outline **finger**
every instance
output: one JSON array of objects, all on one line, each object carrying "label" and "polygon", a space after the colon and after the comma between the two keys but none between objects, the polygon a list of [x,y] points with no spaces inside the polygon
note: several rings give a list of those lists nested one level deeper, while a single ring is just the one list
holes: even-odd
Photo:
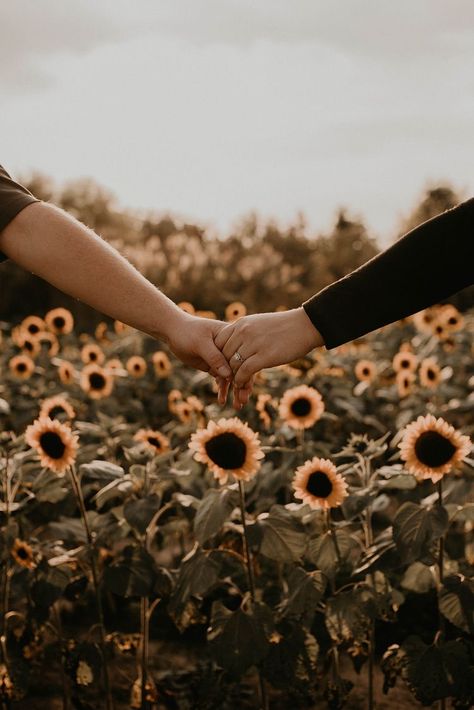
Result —
[{"label": "finger", "polygon": [[230,379],[221,378],[217,378],[218,390],[218,403],[222,406],[226,405],[229,390],[231,382]]},{"label": "finger", "polygon": [[214,337],[214,341],[218,349],[222,351],[229,339],[232,335],[234,331],[234,326],[232,323],[221,328],[218,332]]},{"label": "finger", "polygon": [[223,347],[222,352],[227,361],[231,364],[231,360],[236,351],[238,351],[243,344],[242,336],[235,332],[234,331]]},{"label": "finger", "polygon": [[211,337],[208,337],[205,341],[201,349],[200,356],[205,360],[209,367],[209,371],[212,376],[216,377],[231,378],[233,374],[228,362],[222,352],[217,347]]},{"label": "finger", "polygon": [[243,362],[234,377],[234,386],[237,388],[244,388],[246,384],[262,367],[259,355],[257,354],[253,354]]}]

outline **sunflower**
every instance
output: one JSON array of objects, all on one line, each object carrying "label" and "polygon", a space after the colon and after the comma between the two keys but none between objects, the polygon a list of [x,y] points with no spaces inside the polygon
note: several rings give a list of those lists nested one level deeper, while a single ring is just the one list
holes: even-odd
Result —
[{"label": "sunflower", "polygon": [[343,477],[337,473],[337,468],[330,460],[314,457],[297,468],[292,484],[294,489],[294,496],[315,509],[328,509],[340,506],[348,494],[347,485]]},{"label": "sunflower", "polygon": [[72,313],[68,310],[62,307],[58,307],[47,312],[44,319],[49,330],[56,334],[68,334],[72,332],[74,325],[74,319]]},{"label": "sunflower", "polygon": [[81,359],[84,364],[88,364],[93,363],[100,365],[104,362],[105,358],[105,354],[100,346],[94,343],[88,343],[83,346],[81,350]]},{"label": "sunflower", "polygon": [[355,364],[354,372],[358,380],[361,381],[372,382],[375,378],[377,374],[377,368],[374,362],[370,360],[366,359],[361,359]]},{"label": "sunflower", "polygon": [[192,303],[186,301],[182,301],[177,304],[178,307],[187,313],[191,315],[195,315],[195,309]]},{"label": "sunflower", "polygon": [[33,424],[28,426],[25,432],[25,439],[27,444],[36,450],[40,458],[41,465],[54,471],[60,474],[74,462],[76,457],[78,446],[78,436],[72,432],[70,426],[48,417],[41,417],[35,420]]},{"label": "sunflower", "polygon": [[113,373],[119,370],[123,370],[123,365],[120,359],[118,358],[111,358],[105,362],[103,368]]},{"label": "sunflower", "polygon": [[399,397],[402,398],[411,394],[416,377],[414,373],[409,370],[401,370],[397,372],[395,381]]},{"label": "sunflower", "polygon": [[471,452],[471,439],[467,436],[463,435],[447,422],[441,418],[436,419],[431,413],[425,416],[420,415],[417,420],[407,425],[403,431],[403,438],[398,445],[401,450],[401,459],[405,461],[408,471],[414,474],[418,480],[430,479],[435,483],[452,470],[460,467],[465,457]]},{"label": "sunflower", "polygon": [[58,368],[59,377],[62,383],[66,385],[70,384],[74,381],[75,377],[75,369],[72,363],[68,361],[62,361]]},{"label": "sunflower", "polygon": [[191,422],[193,420],[194,410],[191,404],[186,401],[182,401],[174,405],[173,413],[179,418],[181,422],[186,424]]},{"label": "sunflower", "polygon": [[35,567],[34,556],[33,551],[30,545],[26,542],[17,538],[14,541],[13,546],[11,550],[11,554],[16,563],[21,566],[26,568],[31,569]]},{"label": "sunflower", "polygon": [[196,311],[195,315],[202,318],[213,319],[217,319],[217,316],[215,312],[210,310],[198,310],[200,311]]},{"label": "sunflower", "polygon": [[92,363],[93,364],[86,365],[81,372],[80,383],[81,388],[93,399],[99,399],[107,397],[111,394],[114,384],[113,376],[99,365]]},{"label": "sunflower", "polygon": [[392,362],[392,366],[395,372],[408,371],[415,372],[417,368],[418,364],[418,358],[414,353],[407,350],[398,352],[394,355]]},{"label": "sunflower", "polygon": [[9,367],[13,375],[21,379],[29,379],[33,373],[35,369],[35,364],[33,360],[28,355],[24,354],[20,354],[12,357],[9,361]]},{"label": "sunflower", "polygon": [[34,315],[30,315],[23,319],[20,325],[20,329],[25,330],[31,335],[37,335],[41,331],[45,331],[45,323],[43,319],[39,317]]},{"label": "sunflower", "polygon": [[171,374],[172,370],[172,366],[169,358],[165,351],[157,351],[152,354],[152,361],[155,373],[158,378],[167,378]]},{"label": "sunflower", "polygon": [[94,332],[94,336],[97,341],[108,341],[107,334],[108,324],[104,321],[100,321],[97,325]]},{"label": "sunflower", "polygon": [[419,376],[421,385],[433,389],[437,387],[441,381],[441,371],[439,366],[434,358],[428,357],[421,361],[419,372]]},{"label": "sunflower", "polygon": [[34,336],[29,334],[27,330],[20,329],[15,331],[14,336],[12,330],[12,338],[13,342],[21,348],[24,352],[32,357],[36,357],[39,353],[41,349],[40,344]]},{"label": "sunflower", "polygon": [[76,415],[74,408],[71,405],[63,395],[57,395],[52,397],[47,398],[42,401],[40,410],[39,417],[47,417],[54,419],[59,415],[64,415],[69,419],[73,419]]},{"label": "sunflower", "polygon": [[324,411],[324,403],[320,394],[317,390],[306,385],[301,385],[287,390],[280,401],[279,408],[279,415],[291,427],[297,429],[305,429],[314,425],[317,420],[321,417]]},{"label": "sunflower", "polygon": [[41,349],[45,343],[47,345],[47,352],[50,357],[54,357],[59,351],[60,344],[57,337],[54,333],[46,331],[41,331],[33,337],[38,343]]},{"label": "sunflower", "polygon": [[438,317],[438,320],[442,322],[447,328],[450,332],[461,330],[463,326],[463,316],[453,304],[447,304],[442,306]]},{"label": "sunflower", "polygon": [[183,400],[183,397],[181,391],[177,389],[172,389],[168,394],[168,405],[169,411],[174,412],[177,404]]},{"label": "sunflower", "polygon": [[415,326],[419,331],[430,335],[433,333],[433,326],[436,316],[437,307],[431,307],[417,313],[412,316],[412,319]]},{"label": "sunflower", "polygon": [[267,393],[263,393],[258,395],[256,403],[256,411],[258,412],[259,418],[262,424],[265,429],[269,429],[272,423],[273,418],[275,415],[276,410],[274,401],[271,395]]},{"label": "sunflower", "polygon": [[230,322],[236,321],[247,314],[247,307],[242,303],[237,301],[231,303],[226,307],[225,312],[225,319]]},{"label": "sunflower", "polygon": [[264,458],[264,454],[260,446],[259,436],[248,425],[237,418],[237,416],[229,419],[222,418],[218,422],[210,421],[206,428],[200,429],[191,436],[189,447],[194,453],[194,458],[198,461],[206,464],[213,473],[215,478],[223,485],[227,482],[229,475],[233,475],[238,480],[248,481],[257,473],[261,466],[260,459]]},{"label": "sunflower", "polygon": [[168,438],[160,432],[155,430],[142,428],[137,431],[134,436],[134,440],[144,443],[148,449],[153,451],[156,454],[161,454],[170,450],[170,443]]},{"label": "sunflower", "polygon": [[132,330],[131,326],[128,325],[119,320],[115,320],[114,323],[114,329],[115,333],[119,335],[131,330]]},{"label": "sunflower", "polygon": [[136,378],[140,378],[145,376],[147,371],[147,364],[144,358],[140,356],[131,356],[126,363],[126,368],[128,372],[132,377]]}]

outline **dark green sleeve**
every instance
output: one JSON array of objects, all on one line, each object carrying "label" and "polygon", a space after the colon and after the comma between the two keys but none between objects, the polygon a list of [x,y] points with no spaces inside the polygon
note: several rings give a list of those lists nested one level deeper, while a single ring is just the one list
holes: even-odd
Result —
[{"label": "dark green sleeve", "polygon": [[[0,232],[4,229],[19,212],[25,207],[34,202],[38,201],[26,188],[14,181],[0,164]],[[0,261],[7,259],[6,255],[0,252]]]},{"label": "dark green sleeve", "polygon": [[328,349],[338,346],[441,301],[456,292],[474,283],[474,197],[420,225],[406,234],[385,250],[343,278],[323,289],[303,304],[305,311],[323,338]]}]

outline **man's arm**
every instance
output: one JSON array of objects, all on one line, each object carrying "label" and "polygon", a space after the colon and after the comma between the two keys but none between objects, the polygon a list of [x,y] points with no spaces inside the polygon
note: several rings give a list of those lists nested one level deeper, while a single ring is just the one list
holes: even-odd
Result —
[{"label": "man's arm", "polygon": [[0,233],[0,251],[27,270],[43,278],[57,288],[106,314],[167,343],[172,351],[187,364],[217,376],[227,377],[232,373],[223,355],[216,347],[213,339],[222,326],[219,322],[194,317],[185,313],[135,269],[116,249],[64,211],[47,203],[37,202],[27,206],[18,213]]}]

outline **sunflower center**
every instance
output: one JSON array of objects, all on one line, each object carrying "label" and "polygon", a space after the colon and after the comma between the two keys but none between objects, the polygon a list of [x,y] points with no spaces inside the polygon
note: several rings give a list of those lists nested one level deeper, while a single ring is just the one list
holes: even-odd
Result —
[{"label": "sunflower center", "polygon": [[33,343],[30,341],[25,341],[23,345],[23,347],[27,350],[31,352],[33,349]]},{"label": "sunflower center", "polygon": [[163,448],[162,447],[161,443],[158,438],[151,436],[148,437],[148,442],[152,445],[159,449]]},{"label": "sunflower center", "polygon": [[35,324],[30,324],[28,327],[28,331],[33,334],[35,334],[39,332],[39,326]]},{"label": "sunflower center", "polygon": [[91,373],[89,377],[89,379],[90,385],[92,389],[100,390],[104,388],[105,384],[105,379],[102,374],[98,373]]},{"label": "sunflower center", "polygon": [[330,495],[333,489],[333,485],[327,474],[321,471],[315,471],[309,476],[306,488],[309,493],[317,497],[326,498]]},{"label": "sunflower center", "polygon": [[435,380],[436,378],[436,374],[432,369],[428,369],[427,372],[427,376],[429,380]]},{"label": "sunflower center", "polygon": [[405,369],[410,367],[410,361],[406,359],[403,359],[401,362],[401,367]]},{"label": "sunflower center", "polygon": [[310,413],[311,409],[311,402],[305,397],[300,397],[295,400],[291,405],[290,409],[293,414],[298,417],[305,417]]},{"label": "sunflower center", "polygon": [[212,461],[224,470],[238,469],[244,465],[246,459],[247,447],[244,441],[233,432],[225,432],[211,438],[205,445],[205,449],[207,454]]},{"label": "sunflower center", "polygon": [[16,551],[17,556],[20,558],[25,560],[28,559],[28,554],[25,548],[23,547],[18,547]]},{"label": "sunflower center", "polygon": [[364,376],[368,376],[370,373],[369,368],[365,367],[364,367],[362,371],[362,373]]},{"label": "sunflower center", "polygon": [[93,351],[89,353],[89,359],[92,361],[97,360],[97,353]]},{"label": "sunflower center", "polygon": [[17,369],[19,372],[23,372],[26,371],[26,364],[22,362],[21,362],[17,364]]},{"label": "sunflower center", "polygon": [[65,323],[65,321],[63,317],[61,316],[56,316],[53,320],[54,326],[59,329],[61,329],[64,327]]},{"label": "sunflower center", "polygon": [[436,431],[426,431],[419,436],[414,447],[416,455],[420,462],[432,468],[442,466],[450,461],[457,449],[451,441]]},{"label": "sunflower center", "polygon": [[40,444],[44,452],[53,459],[61,459],[64,454],[66,447],[61,437],[56,432],[48,431],[40,435]]}]

